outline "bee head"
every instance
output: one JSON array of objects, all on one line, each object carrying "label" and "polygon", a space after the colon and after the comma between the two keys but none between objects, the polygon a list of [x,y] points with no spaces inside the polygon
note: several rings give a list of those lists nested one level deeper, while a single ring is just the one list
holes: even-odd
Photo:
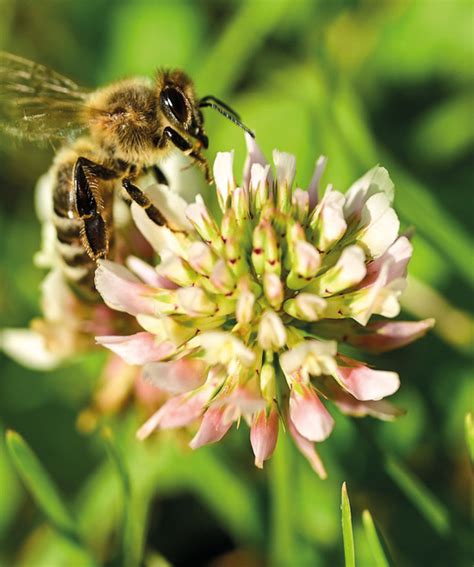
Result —
[{"label": "bee head", "polygon": [[160,107],[166,118],[175,129],[198,140],[205,149],[208,147],[208,139],[205,133],[203,123],[203,116],[199,107],[192,80],[181,70],[161,71],[158,78],[159,101]]}]

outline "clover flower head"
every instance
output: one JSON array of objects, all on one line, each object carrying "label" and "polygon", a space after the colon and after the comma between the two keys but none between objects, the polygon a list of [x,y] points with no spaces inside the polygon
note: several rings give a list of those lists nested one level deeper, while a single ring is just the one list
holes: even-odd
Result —
[{"label": "clover flower head", "polygon": [[[328,438],[336,422],[326,407],[331,402],[344,413],[392,419],[401,412],[383,399],[400,387],[397,373],[376,370],[344,354],[346,344],[375,353],[399,347],[424,334],[432,325],[432,320],[417,322],[370,322],[371,316],[395,317],[400,309],[398,299],[406,284],[406,268],[413,249],[407,237],[399,235],[399,220],[392,206],[394,189],[386,169],[376,166],[343,193],[329,185],[321,198],[318,191],[326,159],[319,157],[308,189],[294,187],[296,164],[294,156],[277,150],[273,152],[274,173],[254,141],[247,137],[248,153],[242,183],[236,182],[233,171],[233,152],[219,153],[213,166],[219,214],[213,214],[199,195],[190,206],[177,196],[165,212],[170,226],[155,226],[140,208],[132,204],[132,214],[137,225],[161,258],[156,268],[132,257],[127,268],[102,260],[96,273],[96,286],[108,306],[134,315],[144,331],[127,337],[103,336],[97,340],[132,364],[142,365],[145,380],[168,392],[171,398],[139,429],[138,436],[144,438],[157,429],[184,427],[200,419],[199,429],[189,445],[194,448],[220,440],[234,423],[243,419],[250,425],[250,439],[258,468],[271,456],[277,441],[280,419],[320,477],[326,475],[314,445]],[[166,188],[155,184],[146,191],[157,205],[169,199]]]}]

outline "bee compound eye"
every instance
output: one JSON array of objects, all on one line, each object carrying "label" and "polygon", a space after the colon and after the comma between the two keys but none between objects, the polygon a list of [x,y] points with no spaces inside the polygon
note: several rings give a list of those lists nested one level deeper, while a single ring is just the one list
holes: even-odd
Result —
[{"label": "bee compound eye", "polygon": [[187,108],[186,103],[182,94],[177,90],[173,88],[167,88],[162,91],[161,96],[162,101],[165,106],[169,109],[178,122],[185,122],[187,118],[188,112]]}]

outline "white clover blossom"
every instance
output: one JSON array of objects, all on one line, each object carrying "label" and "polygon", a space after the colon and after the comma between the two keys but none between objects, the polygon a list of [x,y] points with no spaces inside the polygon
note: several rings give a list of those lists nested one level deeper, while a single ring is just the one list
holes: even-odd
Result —
[{"label": "white clover blossom", "polygon": [[[101,261],[96,273],[96,286],[108,307],[133,314],[144,331],[127,337],[101,336],[97,340],[132,364],[143,365],[143,377],[173,395],[141,428],[138,436],[143,439],[157,429],[181,427],[200,419],[200,427],[190,445],[194,448],[220,440],[234,423],[242,418],[250,425],[250,439],[258,468],[271,456],[277,440],[279,419],[286,421],[286,428],[318,474],[324,478],[325,471],[313,444],[329,437],[335,423],[326,406],[332,401],[343,413],[393,419],[400,412],[383,399],[398,390],[399,380],[397,373],[376,370],[339,352],[343,342],[374,353],[400,347],[423,335],[434,322],[368,322],[374,314],[393,318],[400,310],[398,300],[405,284],[407,264],[411,255],[411,245],[405,236],[399,236],[399,220],[393,208],[393,185],[385,169],[377,166],[368,172],[344,194],[329,186],[319,199],[319,186],[326,160],[320,157],[308,189],[293,188],[296,166],[294,155],[274,151],[275,174],[254,141],[248,136],[248,154],[241,186],[234,180],[232,152],[218,154],[214,165],[217,199],[223,216],[219,219],[211,213],[199,195],[191,206],[174,194],[172,207],[164,210],[172,228],[156,226],[135,203],[131,211],[137,225],[162,259],[155,269],[133,258],[128,264],[131,271],[110,261]],[[167,198],[166,190],[158,185],[147,193],[160,204]]]}]

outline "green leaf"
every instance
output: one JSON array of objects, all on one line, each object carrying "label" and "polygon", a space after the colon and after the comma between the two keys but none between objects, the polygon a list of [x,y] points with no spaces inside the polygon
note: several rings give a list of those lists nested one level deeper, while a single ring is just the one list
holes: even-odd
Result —
[{"label": "green leaf", "polygon": [[84,552],[84,565],[96,565],[89,555],[82,542],[77,530],[76,523],[61,498],[49,475],[23,438],[16,432],[9,430],[6,435],[7,447],[14,466],[39,507],[53,526],[70,544]]},{"label": "green leaf", "polygon": [[76,528],[75,523],[66,507],[62,501],[49,475],[45,470],[33,452],[21,436],[17,433],[11,430],[6,433],[7,444],[8,450],[16,469],[38,505],[56,529],[64,534],[68,537],[76,538]]},{"label": "green leaf", "polygon": [[346,482],[343,482],[341,492],[341,506],[342,528],[344,544],[345,567],[355,567],[355,557],[354,540],[352,524],[351,511],[350,503],[347,491]]},{"label": "green leaf", "polygon": [[465,417],[465,428],[466,442],[470,459],[472,464],[474,464],[474,424],[472,412],[468,412]]},{"label": "green leaf", "polygon": [[112,432],[109,428],[104,427],[102,430],[102,436],[105,442],[107,450],[120,482],[123,496],[122,544],[121,555],[122,564],[126,567],[132,567],[140,565],[143,551],[144,532],[146,526],[145,515],[145,506],[140,506],[140,502],[134,499],[134,494],[130,477],[127,465],[121,453],[114,440]]},{"label": "green leaf", "polygon": [[374,560],[374,567],[389,567],[390,563],[387,559],[378,535],[377,530],[369,510],[364,510],[362,514],[362,520],[364,528]]},{"label": "green leaf", "polygon": [[422,484],[420,480],[403,465],[392,457],[389,457],[386,462],[386,469],[389,475],[399,488],[418,510],[433,528],[438,533],[445,536],[450,532],[450,521],[448,511],[442,503]]}]

